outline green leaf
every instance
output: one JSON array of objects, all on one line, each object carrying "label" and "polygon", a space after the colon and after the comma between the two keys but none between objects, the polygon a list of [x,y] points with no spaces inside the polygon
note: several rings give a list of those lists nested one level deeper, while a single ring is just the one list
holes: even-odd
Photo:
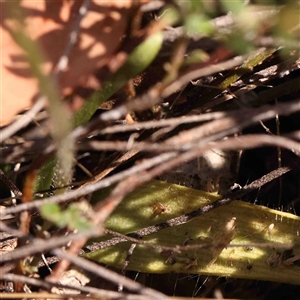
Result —
[{"label": "green leaf", "polygon": [[52,203],[48,203],[50,204],[44,204],[41,209],[41,216],[54,224],[59,227],[63,227],[66,226],[66,219],[64,218],[64,214],[61,210],[58,204]]},{"label": "green leaf", "polygon": [[69,206],[66,210],[62,211],[61,210],[59,205],[50,203],[43,205],[41,209],[41,213],[42,217],[53,223],[59,227],[64,227],[68,226],[71,229],[75,229],[79,231],[84,231],[92,228],[92,223],[83,215],[81,210],[76,203]]},{"label": "green leaf", "polygon": [[[162,273],[171,272],[200,274],[275,281],[296,284],[300,284],[300,267],[295,264],[286,265],[284,255],[297,255],[300,251],[295,248],[293,254],[286,252],[281,248],[285,244],[300,244],[300,217],[294,215],[239,201],[233,201],[231,204],[217,208],[182,225],[164,229],[158,232],[144,237],[143,240],[157,245],[172,246],[188,244],[211,244],[222,243],[223,236],[232,239],[231,244],[243,244],[243,247],[229,247],[225,249],[218,255],[216,250],[205,249],[184,251],[175,255],[166,254],[160,250],[138,245],[134,251],[127,269],[151,273]],[[136,190],[125,199],[114,212],[106,223],[106,228],[126,234],[170,219],[195,210],[216,200],[219,196],[159,181],[153,181]],[[131,242],[124,242],[114,246],[86,254],[89,258],[121,269]],[[226,235],[226,226],[232,222],[234,217],[236,225],[235,235]],[[253,243],[274,244],[278,247],[247,247]],[[110,236],[106,236],[103,240],[107,240]]]},{"label": "green leaf", "polygon": [[37,173],[34,185],[34,192],[48,190],[51,185],[52,180],[54,175],[54,170],[56,162],[54,158],[52,158],[50,159],[40,167]]},{"label": "green leaf", "polygon": [[245,7],[244,2],[243,0],[227,1],[229,0],[221,0],[222,5],[226,11],[230,12],[234,14],[239,14],[244,8]]},{"label": "green leaf", "polygon": [[195,50],[191,52],[187,58],[186,58],[184,63],[186,64],[190,64],[202,62],[205,62],[209,60],[209,57],[207,53],[202,50],[198,49]]},{"label": "green leaf", "polygon": [[210,35],[213,33],[214,29],[214,28],[210,22],[209,24],[209,19],[203,15],[195,13],[191,14],[185,19],[185,27],[186,31],[190,34],[201,34]]},{"label": "green leaf", "polygon": [[65,219],[67,220],[67,224],[69,228],[78,230],[79,232],[87,230],[92,228],[92,223],[83,215],[81,210],[80,207],[78,207],[76,203],[75,204],[71,204],[68,208],[64,213],[65,215]]},{"label": "green leaf", "polygon": [[85,123],[90,119],[100,105],[110,97],[117,91],[126,84],[129,80],[137,75],[143,71],[153,60],[155,58],[161,47],[163,39],[162,33],[159,32],[154,34],[149,37],[143,42],[129,55],[128,59],[124,65],[117,71],[109,81],[103,83],[102,89],[94,93],[90,98],[86,100],[83,106],[79,111],[75,113],[74,120],[74,125],[75,127]]},{"label": "green leaf", "polygon": [[47,203],[49,204],[44,204],[41,209],[41,215],[45,218],[50,218],[54,216],[60,215],[61,213],[61,211],[59,205],[54,203]]}]

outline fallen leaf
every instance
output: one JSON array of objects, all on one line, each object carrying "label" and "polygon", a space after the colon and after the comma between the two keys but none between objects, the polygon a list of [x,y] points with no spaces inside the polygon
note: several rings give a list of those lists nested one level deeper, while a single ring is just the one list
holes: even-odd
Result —
[{"label": "fallen leaf", "polygon": [[[70,54],[68,68],[61,74],[58,84],[62,96],[70,95],[75,87],[80,86],[95,88],[99,88],[100,84],[96,79],[90,80],[94,72],[109,62],[114,56],[127,29],[133,6],[133,0],[113,1],[99,1],[93,0],[87,13],[80,23],[80,35]],[[24,30],[30,38],[38,43],[45,59],[41,69],[45,74],[52,74],[68,43],[70,34],[78,17],[80,8],[83,1],[64,0],[50,1],[35,1],[23,0],[18,3],[24,16]],[[1,86],[2,90],[0,104],[1,108],[0,127],[10,123],[16,114],[21,111],[30,108],[39,91],[37,79],[33,76],[24,52],[13,39],[10,32],[14,27],[16,20],[12,18],[9,9],[11,3],[2,1],[1,6],[1,28],[0,26],[2,56],[1,65],[2,79]]]}]

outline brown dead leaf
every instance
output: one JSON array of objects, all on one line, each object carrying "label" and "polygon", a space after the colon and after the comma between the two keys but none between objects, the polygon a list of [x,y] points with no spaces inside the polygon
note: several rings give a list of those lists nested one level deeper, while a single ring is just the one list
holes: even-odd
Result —
[{"label": "brown dead leaf", "polygon": [[[79,86],[97,88],[101,84],[96,80],[91,80],[91,77],[96,70],[102,67],[110,61],[120,45],[121,40],[128,26],[133,6],[133,0],[112,1],[102,1],[92,0],[87,14],[80,23],[81,31],[77,42],[71,52],[68,68],[62,73],[58,83],[62,97],[71,94],[74,88]],[[21,0],[19,4],[24,14],[24,29],[30,38],[38,43],[42,50],[45,60],[41,68],[45,74],[52,74],[69,40],[70,33],[79,14],[79,9],[83,1],[66,0],[48,1],[39,1]],[[0,30],[2,55],[1,66],[2,78],[0,108],[1,106],[0,127],[10,123],[15,115],[22,110],[30,108],[38,92],[38,83],[32,74],[24,52],[13,39],[10,33],[16,20],[12,19],[8,9],[10,2],[1,1],[1,23]]]}]

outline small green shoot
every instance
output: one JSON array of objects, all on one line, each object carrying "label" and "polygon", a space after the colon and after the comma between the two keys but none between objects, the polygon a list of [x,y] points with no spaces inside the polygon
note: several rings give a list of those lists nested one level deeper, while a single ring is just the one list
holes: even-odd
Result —
[{"label": "small green shoot", "polygon": [[92,224],[82,213],[80,208],[75,204],[71,204],[66,210],[62,211],[58,204],[45,204],[41,209],[41,215],[46,219],[54,224],[59,228],[66,227],[81,232],[92,228]]}]

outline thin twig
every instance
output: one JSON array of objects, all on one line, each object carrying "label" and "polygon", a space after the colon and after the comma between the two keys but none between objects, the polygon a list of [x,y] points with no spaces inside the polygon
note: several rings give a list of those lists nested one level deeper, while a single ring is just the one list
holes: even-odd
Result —
[{"label": "thin twig", "polygon": [[[119,238],[121,238],[129,242],[162,251],[165,251],[179,253],[183,251],[202,249],[233,247],[242,248],[246,246],[258,248],[274,248],[289,249],[300,246],[300,244],[292,243],[269,243],[265,242],[261,243],[251,243],[241,244],[237,243],[233,244],[233,243],[229,244],[213,243],[205,243],[189,245],[185,245],[167,246],[151,242],[144,241],[140,239],[134,238],[128,235],[106,229],[105,232]],[[98,248],[98,243],[94,243],[96,244],[87,247],[88,251],[89,250],[95,251],[103,248]]]},{"label": "thin twig", "polygon": [[[86,185],[84,188],[76,190],[60,195],[34,202],[21,204],[15,207],[5,209],[2,213],[4,215],[17,213],[26,210],[39,208],[46,203],[60,203],[71,199],[80,197],[91,193],[97,190],[108,186],[122,179],[126,176],[130,176],[131,175],[167,161],[169,161],[168,164],[162,165],[158,169],[153,177],[157,176],[181,163],[188,161],[200,155],[205,151],[213,148],[228,149],[250,148],[258,145],[273,144],[285,147],[294,147],[296,152],[300,152],[299,143],[287,139],[282,137],[271,137],[264,134],[261,138],[257,135],[247,137],[231,138],[229,143],[228,140],[220,141],[214,145],[210,144],[182,153],[180,157],[176,157],[176,152],[171,152],[162,154],[154,158],[147,160],[139,165],[135,166],[128,170],[117,174],[90,185]],[[251,142],[250,144],[246,144],[246,142]],[[285,144],[288,140],[289,144]],[[174,159],[170,161],[173,157]]]},{"label": "thin twig", "polygon": [[[134,232],[127,234],[127,236],[135,238],[140,239],[145,236],[159,231],[163,229],[184,224],[196,217],[197,217],[206,213],[221,206],[230,204],[234,200],[240,198],[246,194],[251,192],[261,187],[267,183],[277,178],[290,171],[290,168],[286,167],[282,167],[284,168],[277,169],[269,173],[254,181],[250,184],[239,190],[234,192],[230,192],[221,199],[215,201],[194,211],[158,224],[150,226]],[[109,247],[127,241],[126,239],[117,237],[106,241],[100,242],[96,245],[97,249],[101,249]],[[138,181],[142,181],[141,179]]]},{"label": "thin twig", "polygon": [[2,143],[18,131],[28,125],[34,119],[38,112],[40,112],[44,107],[47,101],[46,102],[46,97],[42,96],[37,99],[37,100],[30,109],[25,113],[16,121],[0,131],[0,143]]},{"label": "thin twig", "polygon": [[[136,243],[132,243],[130,247],[127,252],[127,255],[123,264],[122,271],[121,269],[121,273],[125,278],[126,272],[126,270],[130,262],[130,260],[134,250],[135,249],[137,244]],[[123,290],[123,285],[119,284],[118,287],[118,292],[122,292]]]},{"label": "thin twig", "polygon": [[102,188],[108,187],[117,182],[137,172],[145,170],[154,166],[165,162],[176,155],[174,151],[173,153],[166,153],[159,155],[154,158],[150,160],[145,161],[140,164],[133,167],[128,170],[124,171],[118,173],[93,184],[87,185],[84,188],[71,191],[64,194],[59,195],[43,199],[29,203],[20,204],[14,207],[8,208],[0,212],[2,216],[3,215],[18,213],[24,210],[39,209],[45,204],[50,203],[62,203],[67,201],[74,200],[73,201],[81,197],[92,193]]},{"label": "thin twig", "polygon": [[[102,242],[93,244],[88,246],[80,253],[81,255],[99,250],[108,247],[113,246],[122,242],[132,242],[132,245],[142,245],[142,246],[160,251],[164,251],[178,253],[185,251],[204,249],[223,248],[225,247],[230,248],[243,248],[247,246],[255,248],[286,249],[291,249],[296,247],[300,247],[300,243],[274,243],[270,242],[252,243],[242,243],[244,244],[236,243],[227,244],[221,243],[205,243],[189,245],[183,245],[167,246],[159,244],[152,242],[148,242],[138,238],[131,237],[130,235],[135,233],[124,234],[110,230],[106,229],[105,232],[112,235],[120,240],[117,244],[111,244],[106,246],[105,242],[109,242],[113,241],[115,243],[115,238]],[[123,268],[128,266],[129,262],[128,256],[132,255],[132,248],[128,249],[128,254],[124,262]],[[55,263],[61,260],[57,257],[51,257],[51,263]],[[45,265],[43,262],[39,266]]]},{"label": "thin twig", "polygon": [[209,121],[215,119],[219,119],[228,115],[228,112],[214,112],[210,113],[206,113],[201,115],[193,115],[174,118],[165,119],[148,121],[142,122],[137,122],[133,124],[128,124],[116,125],[108,127],[97,132],[97,134],[112,134],[114,133],[130,131],[146,129],[157,128],[171,126],[177,126],[181,124],[185,124],[189,123]]},{"label": "thin twig", "polygon": [[[92,220],[93,224],[95,228],[102,228],[103,224],[105,221],[115,209],[119,203],[123,200],[123,195],[129,193],[134,185],[130,184],[131,179],[130,177],[120,182],[117,186],[110,194],[106,199],[100,202],[94,209],[94,214]],[[47,278],[47,280],[52,281],[57,281],[65,270],[67,269],[70,264],[70,261],[66,259],[61,259],[55,269]],[[81,240],[73,241],[67,251],[69,255],[77,254],[80,250],[86,243],[89,237],[83,237]]]},{"label": "thin twig", "polygon": [[10,179],[9,181],[9,179],[1,169],[0,170],[0,180],[6,184],[7,186],[15,196],[17,198],[18,198],[22,197],[22,193]]},{"label": "thin twig", "polygon": [[82,4],[79,10],[79,13],[76,20],[71,32],[70,32],[68,44],[66,46],[62,55],[59,60],[55,69],[54,75],[55,75],[57,80],[59,80],[59,78],[62,72],[67,68],[69,61],[69,57],[72,49],[76,43],[78,38],[78,35],[80,31],[80,25],[82,20],[86,15],[88,11],[89,7],[91,3],[91,0],[85,0]]},{"label": "thin twig", "polygon": [[[32,244],[2,255],[1,258],[1,263],[12,262],[12,261],[38,253],[51,250],[54,254],[71,262],[81,267],[86,270],[108,279],[112,282],[117,285],[120,283],[124,285],[127,289],[147,295],[151,296],[158,299],[162,299],[161,294],[150,289],[146,288],[139,284],[131,280],[95,264],[91,263],[84,259],[71,254],[65,252],[59,249],[53,249],[53,247],[58,247],[66,244],[71,240],[82,239],[84,236],[91,237],[99,236],[99,231],[92,230],[81,233],[73,234],[67,236],[61,237],[57,237],[49,239],[45,241],[41,239],[35,238]],[[6,228],[17,236],[23,237],[23,234],[19,231],[11,229]],[[0,280],[5,278],[2,276],[8,276],[5,272],[1,272],[4,269],[0,268]]]},{"label": "thin twig", "polygon": [[[53,247],[59,247],[65,245],[67,245],[70,241],[75,240],[82,239],[85,237],[89,238],[93,237],[97,237],[102,234],[99,230],[91,229],[86,231],[74,234],[70,234],[66,236],[55,237],[45,240],[30,236],[25,236],[33,242],[21,248],[15,249],[12,251],[1,255],[1,259],[0,263],[3,264],[12,262],[38,253],[42,253],[53,249]],[[14,235],[20,237],[26,237],[20,232],[11,231],[15,233]],[[2,275],[0,268],[0,279]]]},{"label": "thin twig", "polygon": [[128,113],[132,111],[142,111],[152,107],[162,101],[162,99],[169,96],[194,79],[206,76],[238,66],[243,63],[246,57],[236,57],[236,58],[217,64],[204,67],[200,63],[200,65],[193,66],[193,70],[186,71],[185,73],[178,76],[178,78],[169,84],[155,86],[146,93],[136,98],[109,111],[102,113],[99,117],[92,121],[87,125],[77,127],[72,134],[73,138],[78,138],[82,136],[86,136],[87,133],[97,128],[101,124],[117,120],[123,117]]},{"label": "thin twig", "polygon": [[[185,143],[181,144],[180,142],[164,143],[152,143],[142,142],[132,143],[129,149],[127,148],[128,144],[127,142],[118,142],[120,141],[113,142],[103,141],[105,142],[96,141],[92,141],[88,142],[82,147],[78,148],[82,150],[87,149],[91,149],[95,151],[111,151],[109,150],[121,151],[125,149],[138,151],[149,152],[165,152],[174,150],[179,151],[184,151],[200,146],[211,149],[214,147],[220,149],[247,149],[256,147],[261,146],[276,146],[284,148],[300,153],[300,144],[290,139],[283,137],[275,136],[271,136],[264,134],[248,134],[250,135],[238,136],[240,137],[229,138],[228,141],[224,141],[214,142],[215,146],[208,144],[208,140],[203,139],[197,143],[198,142],[190,143]],[[235,143],[230,145],[233,140]],[[198,136],[195,136],[195,139],[198,139]],[[205,143],[208,145],[205,147]]]},{"label": "thin twig", "polygon": [[124,285],[124,287],[133,292],[153,297],[153,299],[164,299],[165,295],[150,288],[145,287],[137,282],[122,276],[106,268],[99,265],[88,260],[65,252],[59,249],[54,249],[56,250],[51,251],[56,255],[63,258],[68,260],[79,267],[96,275],[106,279],[117,285],[120,284]]},{"label": "thin twig", "polygon": [[[112,291],[104,290],[92,287],[77,286],[62,284],[55,282],[50,282],[48,281],[35,278],[31,278],[26,276],[13,274],[3,274],[1,277],[2,280],[11,281],[16,281],[35,286],[43,288],[47,290],[51,291],[52,288],[55,287],[63,289],[70,289],[83,292],[86,293],[91,293],[95,295],[104,296],[111,298],[117,298],[121,296],[119,293]],[[41,295],[38,296],[41,297]]]}]

